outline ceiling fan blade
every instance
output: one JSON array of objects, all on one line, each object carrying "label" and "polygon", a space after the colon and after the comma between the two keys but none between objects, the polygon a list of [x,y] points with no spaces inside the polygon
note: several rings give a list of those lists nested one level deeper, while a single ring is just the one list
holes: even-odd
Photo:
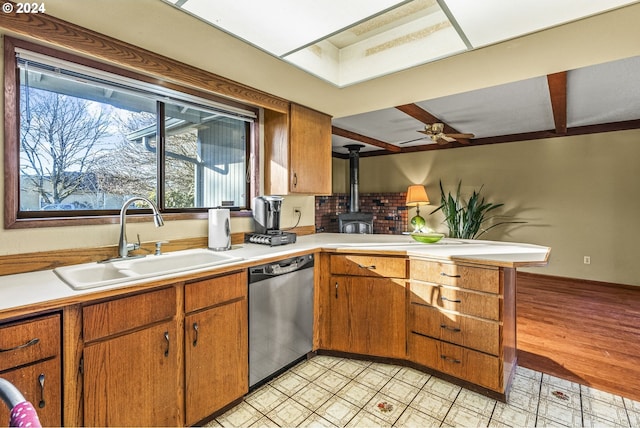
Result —
[{"label": "ceiling fan blade", "polygon": [[423,130],[418,130],[417,132],[427,135],[433,135],[433,133],[429,131]]},{"label": "ceiling fan blade", "polygon": [[456,140],[449,141],[448,140],[442,137],[437,137],[435,141],[436,141],[437,144],[441,145],[448,144],[453,141],[455,141]]},{"label": "ceiling fan blade", "polygon": [[399,145],[407,144],[413,142],[427,139],[427,137],[421,137],[419,138],[410,140],[397,143]]},{"label": "ceiling fan blade", "polygon": [[465,139],[474,138],[474,134],[465,134],[461,133],[457,134],[453,133],[447,133],[446,136],[456,139],[459,138]]}]

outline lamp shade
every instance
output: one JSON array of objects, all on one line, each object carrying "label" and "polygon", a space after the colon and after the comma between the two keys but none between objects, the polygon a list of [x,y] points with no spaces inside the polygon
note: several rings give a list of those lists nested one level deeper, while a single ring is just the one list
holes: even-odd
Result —
[{"label": "lamp shade", "polygon": [[412,185],[408,187],[407,193],[406,204],[408,206],[414,206],[425,205],[430,203],[426,191],[425,187],[422,185]]}]

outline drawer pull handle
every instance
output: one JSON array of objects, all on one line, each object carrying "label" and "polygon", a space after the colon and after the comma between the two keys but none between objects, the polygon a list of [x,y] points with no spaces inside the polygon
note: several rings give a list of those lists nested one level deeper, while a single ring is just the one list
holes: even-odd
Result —
[{"label": "drawer pull handle", "polygon": [[443,329],[449,330],[453,332],[459,332],[462,330],[459,328],[447,326],[446,324],[442,324],[439,326]]},{"label": "drawer pull handle", "polygon": [[358,267],[361,268],[365,269],[374,270],[376,269],[376,265],[371,265],[367,266],[359,264],[358,263]]},{"label": "drawer pull handle", "polygon": [[38,405],[39,408],[44,408],[46,404],[45,402],[44,395],[44,388],[45,376],[43,373],[39,375],[38,380],[40,387],[41,396]]},{"label": "drawer pull handle", "polygon": [[168,332],[164,332],[164,337],[167,343],[166,350],[165,348],[164,356],[167,357],[169,356],[169,349],[170,343],[169,332],[167,331]]},{"label": "drawer pull handle", "polygon": [[199,329],[198,323],[193,323],[193,328],[195,333],[195,337],[193,341],[193,345],[194,347],[197,346],[198,339],[198,335]]},{"label": "drawer pull handle", "polygon": [[39,338],[34,338],[21,345],[16,346],[16,347],[4,349],[0,349],[0,353],[15,351],[21,349],[26,348],[30,346],[37,345],[35,344],[39,343]]},{"label": "drawer pull handle", "polygon": [[441,359],[457,364],[460,364],[461,362],[461,361],[455,358],[446,356],[447,355],[440,355]]},{"label": "drawer pull handle", "polygon": [[446,297],[443,296],[439,298],[443,301],[448,301],[454,303],[461,303],[461,300],[459,299],[450,299]]},{"label": "drawer pull handle", "polygon": [[445,277],[454,278],[461,278],[461,275],[457,274],[455,275],[451,275],[444,272],[441,272],[440,275]]},{"label": "drawer pull handle", "polygon": [[335,297],[337,300],[338,296],[338,287],[339,285],[337,281],[335,284]]}]

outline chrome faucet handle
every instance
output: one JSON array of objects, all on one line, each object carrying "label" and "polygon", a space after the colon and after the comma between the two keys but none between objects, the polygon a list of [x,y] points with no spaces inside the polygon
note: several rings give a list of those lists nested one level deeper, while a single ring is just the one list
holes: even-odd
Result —
[{"label": "chrome faucet handle", "polygon": [[126,244],[127,254],[125,257],[128,257],[128,252],[138,250],[141,246],[140,236],[141,235],[137,234],[137,242],[133,243],[128,243]]},{"label": "chrome faucet handle", "polygon": [[155,249],[155,255],[161,255],[162,253],[162,244],[166,244],[170,242],[168,241],[157,241],[155,244],[156,251]]}]

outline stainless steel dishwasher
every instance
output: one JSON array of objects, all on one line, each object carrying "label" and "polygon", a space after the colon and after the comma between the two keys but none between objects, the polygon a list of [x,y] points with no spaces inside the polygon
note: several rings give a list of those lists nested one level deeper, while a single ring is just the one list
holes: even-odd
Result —
[{"label": "stainless steel dishwasher", "polygon": [[313,329],[313,273],[314,259],[313,255],[304,255],[254,267],[249,269],[249,387],[254,386],[270,378],[304,357],[312,351]]}]

